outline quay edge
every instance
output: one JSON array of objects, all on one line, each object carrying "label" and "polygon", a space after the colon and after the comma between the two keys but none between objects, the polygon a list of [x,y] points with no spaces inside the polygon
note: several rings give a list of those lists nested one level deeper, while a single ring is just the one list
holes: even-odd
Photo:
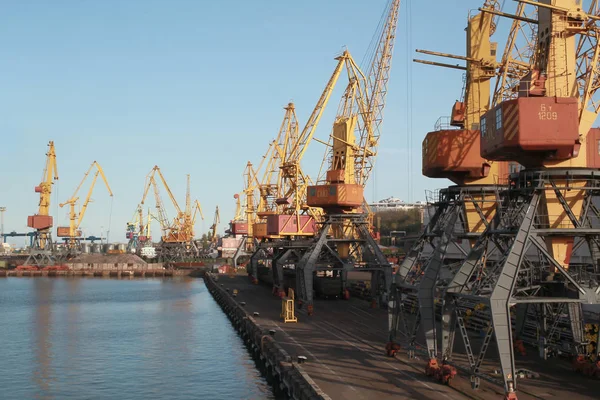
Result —
[{"label": "quay edge", "polygon": [[210,293],[226,314],[256,361],[262,374],[266,377],[267,381],[273,388],[276,394],[282,394],[287,398],[298,400],[332,400],[329,396],[323,392],[311,378],[301,365],[294,361],[291,357],[277,342],[268,330],[262,328],[252,316],[241,306],[235,301],[231,295],[217,284],[218,277],[210,273],[206,273],[204,279],[206,285]]}]

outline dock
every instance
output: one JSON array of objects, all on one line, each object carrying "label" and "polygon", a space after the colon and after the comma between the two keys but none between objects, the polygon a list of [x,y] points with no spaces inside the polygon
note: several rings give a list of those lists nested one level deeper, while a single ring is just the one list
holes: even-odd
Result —
[{"label": "dock", "polygon": [[[272,338],[292,360],[301,361],[297,357],[306,357],[306,361],[300,364],[315,388],[325,395],[312,398],[351,399],[501,399],[505,395],[500,378],[494,380],[494,370],[499,370],[499,365],[485,365],[484,371],[490,375],[490,379],[482,381],[479,390],[472,390],[468,372],[459,367],[468,365],[460,347],[454,358],[460,373],[448,386],[424,375],[426,359],[419,355],[414,359],[410,359],[401,351],[394,359],[386,356],[385,347],[388,337],[388,317],[387,310],[371,308],[369,302],[356,298],[345,300],[316,300],[314,315],[308,316],[304,310],[296,310],[297,323],[284,323],[280,317],[282,300],[271,294],[271,289],[265,285],[253,284],[247,276],[207,275],[206,282],[213,293],[235,302],[235,306],[220,304],[231,318],[232,309],[243,308],[247,314],[264,332],[273,331]],[[566,360],[541,361],[532,351],[525,356],[518,355],[517,366],[537,372],[539,377],[519,380],[519,399],[565,399],[577,392],[577,399],[587,400],[597,399],[598,381],[575,373]],[[268,358],[268,354],[261,354],[260,359]],[[489,353],[497,351],[490,347]],[[293,398],[311,398],[299,396]]]},{"label": "dock", "polygon": [[117,278],[136,277],[167,277],[191,275],[194,270],[178,270],[168,269],[170,270],[164,269],[124,270],[116,270],[104,269],[100,270],[86,269],[75,270],[71,269],[65,270],[19,270],[15,269],[9,270],[0,270],[0,277],[113,277]]}]

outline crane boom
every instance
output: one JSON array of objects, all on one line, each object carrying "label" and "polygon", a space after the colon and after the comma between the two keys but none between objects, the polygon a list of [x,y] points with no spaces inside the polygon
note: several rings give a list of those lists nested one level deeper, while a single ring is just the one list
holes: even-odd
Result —
[{"label": "crane boom", "polygon": [[[400,6],[400,0],[393,0],[389,3],[385,20],[376,49],[371,60],[368,76],[365,76],[348,52],[345,52],[345,62],[349,81],[341,101],[330,139],[328,148],[325,153],[319,178],[319,182],[331,184],[335,183],[356,184],[365,187],[374,164],[380,137],[380,127],[382,123],[394,45]],[[325,174],[321,174],[326,163],[329,167]]]},{"label": "crane boom", "polygon": [[186,215],[190,215],[192,214],[191,209],[192,205],[191,202],[190,183],[190,176],[188,173],[186,176],[187,180],[186,193],[186,198],[185,213]]},{"label": "crane boom", "polygon": [[335,68],[307,122],[299,136],[297,141],[293,145],[288,155],[295,161],[299,162],[305,154],[308,145],[313,137],[320,120],[338,80],[338,79],[346,60],[347,51],[340,56],[335,58],[338,62]]},{"label": "crane boom", "polygon": [[380,136],[380,127],[383,120],[383,115],[391,66],[400,6],[400,0],[392,0],[387,12],[387,18],[379,39],[377,48],[374,54],[367,77],[368,101],[365,118],[368,122],[359,137],[358,148],[355,158],[357,177],[357,182],[365,186],[373,167]]},{"label": "crane boom", "polygon": [[312,183],[307,175],[304,174],[300,165],[303,157],[314,134],[348,57],[349,53],[346,50],[343,54],[335,58],[338,62],[334,70],[302,131],[294,141],[293,135],[287,140],[285,148],[290,150],[282,152],[283,158],[280,168],[280,174],[278,179],[279,193],[279,197],[276,202],[282,206],[282,213],[292,213],[299,214],[306,206],[306,193],[308,185]]},{"label": "crane boom", "polygon": [[90,201],[93,190],[94,187],[99,173],[97,171],[94,175],[92,182],[87,194],[86,199],[79,213],[79,216],[75,225],[75,230],[79,227],[87,209],[87,207]]},{"label": "crane boom", "polygon": [[204,220],[204,216],[203,214],[201,205],[199,201],[197,199],[194,204],[195,206],[193,215],[192,220],[192,224],[196,224],[195,223],[197,217],[197,213],[199,212],[201,219]]},{"label": "crane boom", "polygon": [[160,224],[164,236],[166,235],[170,227],[169,221],[167,217],[166,213],[160,194],[159,189],[154,176],[151,176],[150,183],[153,188],[155,199],[156,208],[158,212],[158,220]]},{"label": "crane boom", "polygon": [[[178,214],[181,214],[182,212],[174,196],[165,179],[160,169],[156,166],[155,167],[155,171],[158,172],[159,177],[165,188]],[[188,174],[188,178],[189,180],[189,176]]]}]

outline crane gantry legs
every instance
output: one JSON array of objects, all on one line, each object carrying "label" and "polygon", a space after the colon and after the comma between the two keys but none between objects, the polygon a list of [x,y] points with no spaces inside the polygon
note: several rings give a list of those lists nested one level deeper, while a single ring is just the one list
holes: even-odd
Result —
[{"label": "crane gantry legs", "polygon": [[[600,199],[600,175],[597,170],[586,169],[540,170],[523,170],[511,179],[509,189],[502,193],[501,206],[494,219],[475,244],[446,289],[443,314],[444,321],[449,321],[449,334],[444,336],[447,348],[451,351],[454,330],[458,326],[470,359],[475,360],[465,326],[463,313],[481,303],[482,316],[487,318],[489,326],[484,343],[489,343],[493,335],[498,350],[506,393],[513,393],[516,389],[515,352],[513,346],[513,335],[518,339],[525,334],[525,321],[540,333],[540,352],[564,350],[564,335],[557,334],[556,329],[563,315],[568,314],[568,326],[571,332],[571,353],[576,356],[586,353],[582,312],[582,304],[600,304],[600,269],[598,262],[600,239],[600,213],[594,203]],[[586,245],[590,247],[594,263],[590,265],[561,260],[553,251],[551,238],[565,238],[574,249]],[[553,198],[558,198],[563,212],[568,218],[556,224],[551,218]],[[485,356],[487,345],[483,345],[476,361],[471,362],[473,382],[478,382],[479,367]],[[584,205],[580,213],[573,209],[574,203],[565,201],[566,189],[569,197],[581,197]],[[513,334],[513,312],[520,314]],[[522,318],[528,311],[534,314],[533,318]]]},{"label": "crane gantry legs", "polygon": [[387,304],[390,289],[392,282],[392,267],[369,232],[367,214],[328,214],[317,236],[296,265],[296,292],[300,303],[306,304],[308,313],[312,314],[313,308],[314,276],[316,272],[323,272],[332,274],[334,279],[339,279],[340,296],[348,298],[347,275],[349,271],[363,271],[372,273],[371,285],[372,299],[383,305]]},{"label": "crane gantry legs", "polygon": [[[437,329],[436,316],[442,296],[443,290],[466,256],[470,246],[481,235],[498,203],[500,188],[495,185],[470,185],[466,186],[451,186],[440,191],[433,204],[435,210],[423,232],[414,244],[401,264],[395,277],[389,306],[390,340],[387,346],[388,355],[393,356],[404,344],[410,358],[414,357],[417,337],[421,330],[425,336],[425,341],[431,370],[434,365],[438,365],[438,337],[441,332]],[[447,359],[446,349],[442,348],[441,362]]]}]

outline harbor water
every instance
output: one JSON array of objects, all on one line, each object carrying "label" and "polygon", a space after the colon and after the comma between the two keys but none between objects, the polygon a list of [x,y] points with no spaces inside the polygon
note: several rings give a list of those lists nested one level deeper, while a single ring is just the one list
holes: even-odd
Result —
[{"label": "harbor water", "polygon": [[1,399],[228,399],[274,399],[273,394],[226,317],[209,293],[201,279],[139,279],[123,280],[80,278],[0,278],[0,329],[3,341],[0,362]]}]

